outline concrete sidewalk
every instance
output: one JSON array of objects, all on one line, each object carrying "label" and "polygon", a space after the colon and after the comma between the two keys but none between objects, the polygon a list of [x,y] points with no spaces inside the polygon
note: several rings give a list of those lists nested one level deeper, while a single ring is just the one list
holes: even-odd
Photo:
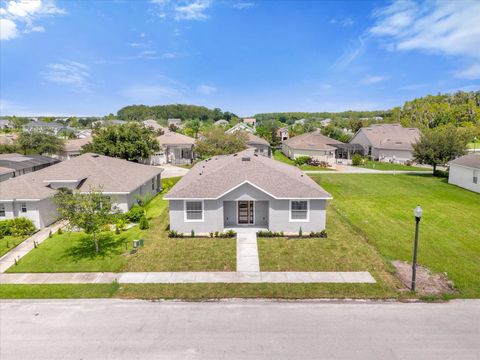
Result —
[{"label": "concrete sidewalk", "polygon": [[125,273],[16,273],[0,274],[0,284],[89,284],[110,283],[114,281],[124,284],[168,284],[191,283],[374,283],[376,282],[369,272],[127,272]]},{"label": "concrete sidewalk", "polygon": [[3,273],[10,267],[15,263],[15,259],[18,260],[24,256],[34,248],[34,241],[39,244],[48,238],[50,232],[55,233],[59,228],[63,227],[68,223],[65,221],[60,221],[49,226],[37,232],[7,253],[3,255],[0,259],[0,273]]},{"label": "concrete sidewalk", "polygon": [[237,230],[237,247],[236,251],[237,257],[237,272],[259,272],[260,270],[257,242],[256,229],[243,229],[241,230]]}]

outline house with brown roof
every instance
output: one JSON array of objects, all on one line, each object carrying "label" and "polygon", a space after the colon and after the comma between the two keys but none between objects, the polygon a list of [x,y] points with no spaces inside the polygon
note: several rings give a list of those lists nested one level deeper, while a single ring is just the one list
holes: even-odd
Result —
[{"label": "house with brown roof", "polygon": [[191,164],[194,159],[194,151],[195,139],[180,133],[170,131],[166,129],[163,135],[158,136],[157,139],[162,149],[150,157],[149,162],[152,165],[160,165],[168,163],[175,165],[180,165]]},{"label": "house with brown roof", "polygon": [[420,131],[416,128],[404,128],[399,124],[376,124],[359,129],[350,141],[350,144],[357,144],[363,147],[365,155],[375,160],[385,162],[404,163],[413,159],[412,150],[412,145],[420,138]]},{"label": "house with brown roof", "polygon": [[254,153],[252,148],[236,154],[216,156],[196,164],[164,197],[169,203],[170,229],[188,235],[192,230],[197,234],[207,234],[232,228],[251,228],[268,229],[272,231],[298,234],[301,228],[303,233],[316,232],[325,229],[327,200],[333,197],[296,167]]},{"label": "house with brown roof", "polygon": [[140,196],[151,194],[157,194],[161,189],[161,173],[163,169],[96,154],[88,153],[74,158],[25,175],[0,182],[0,220],[19,217],[25,217],[31,219],[37,228],[42,228],[54,222],[58,216],[56,205],[53,198],[59,189],[65,188],[82,193],[88,192],[92,187],[101,188],[104,194],[111,196],[113,202],[120,211],[126,212],[138,201]]},{"label": "house with brown roof", "polygon": [[65,140],[64,146],[63,150],[58,153],[55,157],[61,160],[69,160],[82,154],[82,147],[88,144],[92,141],[92,136],[82,138],[74,139],[69,139]]},{"label": "house with brown roof", "polygon": [[299,157],[306,156],[310,157],[319,161],[325,162],[332,166],[335,162],[336,147],[334,145],[344,144],[337,140],[332,139],[322,134],[318,131],[312,132],[292,137],[283,142],[281,150],[284,155],[293,160]]},{"label": "house with brown roof", "polygon": [[449,175],[448,182],[450,183],[475,192],[480,193],[480,153],[473,153],[458,158],[454,160],[449,162]]}]

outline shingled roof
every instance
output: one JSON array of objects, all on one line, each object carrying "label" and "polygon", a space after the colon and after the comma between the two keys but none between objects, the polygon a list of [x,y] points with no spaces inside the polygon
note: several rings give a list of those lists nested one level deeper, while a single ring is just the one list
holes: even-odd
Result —
[{"label": "shingled roof", "polygon": [[376,124],[371,126],[362,128],[355,135],[350,142],[355,143],[355,137],[359,132],[363,132],[374,148],[388,150],[412,150],[412,144],[418,140],[420,136],[420,131],[416,128],[405,128],[398,124]]},{"label": "shingled roof", "polygon": [[87,153],[44,169],[0,182],[0,200],[31,199],[41,199],[53,196],[57,190],[52,189],[49,184],[57,181],[78,181],[80,185],[76,188],[81,191],[88,191],[90,187],[101,187],[104,193],[128,193],[138,188],[151,178],[161,173],[163,169],[151,166],[139,164],[116,158]]},{"label": "shingled roof", "polygon": [[342,144],[342,142],[328,137],[322,134],[318,131],[307,133],[289,138],[282,143],[294,149],[311,150],[335,150],[336,148],[330,145],[337,144]]},{"label": "shingled roof", "polygon": [[195,143],[195,139],[185,135],[178,133],[170,131],[166,131],[163,135],[156,137],[159,142],[161,146],[174,145],[194,145]]},{"label": "shingled roof", "polygon": [[473,154],[469,154],[458,158],[449,162],[449,164],[452,164],[476,169],[480,169],[480,154],[474,153]]},{"label": "shingled roof", "polygon": [[297,168],[270,158],[256,155],[252,150],[246,150],[237,154],[217,156],[201,162],[197,164],[163,197],[168,200],[181,199],[217,199],[237,187],[245,183],[251,184],[276,199],[329,199],[333,197],[309,177]]}]

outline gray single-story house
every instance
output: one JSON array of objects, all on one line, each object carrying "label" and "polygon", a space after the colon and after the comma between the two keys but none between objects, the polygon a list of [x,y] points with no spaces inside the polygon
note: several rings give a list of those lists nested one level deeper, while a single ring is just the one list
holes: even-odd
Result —
[{"label": "gray single-story house", "polygon": [[83,137],[85,138],[71,139],[66,139],[64,145],[64,149],[57,154],[56,153],[56,157],[61,160],[69,160],[82,154],[82,147],[88,144],[92,141],[92,137]]},{"label": "gray single-story house", "polygon": [[412,144],[416,143],[420,136],[420,131],[416,128],[404,128],[399,124],[375,124],[370,126],[359,129],[350,141],[350,144],[357,144],[363,147],[365,155],[375,160],[385,162],[403,163],[413,160],[412,149]]},{"label": "gray single-story house", "polygon": [[314,181],[296,167],[256,154],[251,149],[236,154],[216,156],[196,164],[163,198],[169,201],[170,229],[188,235],[192,230],[197,234],[203,234],[235,228],[257,228],[297,235],[301,228],[303,233],[316,232],[326,228],[326,202],[333,197],[323,189]]},{"label": "gray single-story house", "polygon": [[150,157],[147,162],[152,165],[161,165],[165,164],[182,165],[191,164],[195,157],[194,151],[195,139],[185,135],[165,129],[164,134],[157,137],[157,141],[159,142],[161,149]]},{"label": "gray single-story house", "polygon": [[265,156],[270,157],[271,155],[271,148],[269,142],[264,139],[257,136],[253,134],[247,132],[248,137],[247,146],[254,149],[255,153]]},{"label": "gray single-story house", "polygon": [[458,186],[475,192],[480,193],[480,153],[473,153],[458,158],[454,160],[449,162],[449,175],[448,182]]},{"label": "gray single-story house", "polygon": [[329,138],[318,131],[311,132],[289,138],[283,142],[281,150],[284,155],[293,160],[299,157],[307,156],[317,160],[325,162],[332,166],[335,162],[336,156],[336,150],[337,148],[333,145],[344,144],[337,140]]},{"label": "gray single-story house", "polygon": [[88,192],[91,187],[101,188],[104,194],[111,196],[114,207],[123,212],[128,211],[133,205],[139,201],[139,197],[149,194],[157,194],[161,189],[161,180],[160,176],[163,169],[96,154],[88,153],[74,158],[19,177],[0,182],[0,220],[21,217],[30,218],[37,228],[42,228],[54,222],[58,216],[57,208],[53,198],[59,189],[66,188],[81,192]]}]

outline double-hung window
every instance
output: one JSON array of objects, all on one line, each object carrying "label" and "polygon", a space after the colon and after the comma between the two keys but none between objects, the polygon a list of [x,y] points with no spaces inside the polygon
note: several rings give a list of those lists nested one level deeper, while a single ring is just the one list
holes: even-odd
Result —
[{"label": "double-hung window", "polygon": [[185,220],[188,221],[203,221],[204,216],[203,211],[203,202],[201,201],[185,201]]},{"label": "double-hung window", "polygon": [[309,205],[308,200],[292,200],[290,203],[290,221],[308,221],[309,219]]},{"label": "double-hung window", "polygon": [[27,207],[26,203],[21,203],[21,211],[22,213],[26,213],[27,211]]},{"label": "double-hung window", "polygon": [[4,204],[0,204],[0,217],[5,217],[6,213],[5,209],[5,205]]}]

